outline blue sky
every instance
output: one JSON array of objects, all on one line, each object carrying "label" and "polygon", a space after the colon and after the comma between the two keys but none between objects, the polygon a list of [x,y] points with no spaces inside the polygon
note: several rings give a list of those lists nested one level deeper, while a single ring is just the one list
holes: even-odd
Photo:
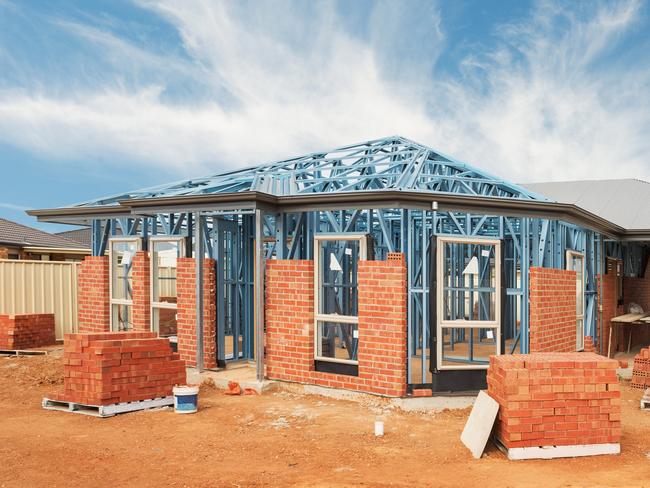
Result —
[{"label": "blue sky", "polygon": [[640,1],[588,2],[462,1],[240,1],[0,0],[0,216],[34,224],[23,209],[63,206],[99,196],[276,159],[398,133],[516,182],[631,177],[650,179],[650,27],[648,4]]}]

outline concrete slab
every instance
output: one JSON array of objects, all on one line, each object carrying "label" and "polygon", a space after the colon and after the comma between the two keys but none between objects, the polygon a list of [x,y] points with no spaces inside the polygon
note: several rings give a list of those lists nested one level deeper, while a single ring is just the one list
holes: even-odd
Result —
[{"label": "concrete slab", "polygon": [[484,391],[480,391],[477,397],[472,410],[461,435],[461,440],[466,447],[471,451],[474,459],[480,459],[490,436],[499,408],[499,404]]}]

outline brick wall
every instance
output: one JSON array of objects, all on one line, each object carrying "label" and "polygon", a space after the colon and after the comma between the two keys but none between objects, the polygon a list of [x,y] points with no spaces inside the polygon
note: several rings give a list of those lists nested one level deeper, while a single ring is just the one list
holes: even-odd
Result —
[{"label": "brick wall", "polygon": [[151,331],[151,311],[150,307],[151,303],[150,272],[150,257],[148,251],[137,251],[134,257],[132,267],[132,318],[134,331]]},{"label": "brick wall", "polygon": [[545,353],[541,354],[491,356],[487,377],[488,392],[500,405],[495,431],[497,438],[508,448],[589,444],[619,443],[621,434],[621,407],[620,388],[616,374],[617,362],[592,353]]},{"label": "brick wall", "polygon": [[404,396],[406,392],[406,310],[407,298],[405,265],[401,255],[393,253],[388,261],[360,261],[358,270],[359,314],[358,376],[316,372],[314,367],[314,261],[300,260],[268,260],[266,270],[266,374],[268,378],[353,390],[389,396]]},{"label": "brick wall", "polygon": [[186,384],[185,363],[172,351],[168,340],[156,337],[155,333],[147,332],[118,332],[94,334],[66,334],[64,342],[64,390],[49,397],[54,400],[64,401],[92,405],[107,405],[118,403],[144,400],[170,396],[174,385]]},{"label": "brick wall", "polygon": [[576,272],[552,268],[530,267],[530,320],[529,324],[530,340],[530,352],[571,352],[576,350]]},{"label": "brick wall", "polygon": [[109,287],[109,256],[89,256],[84,259],[80,266],[78,282],[78,319],[80,332],[106,332],[110,330]]},{"label": "brick wall", "polygon": [[[185,360],[188,365],[196,365],[196,261],[192,258],[179,258],[177,262],[177,325],[178,349],[181,359]],[[216,283],[215,260],[206,258],[203,265],[204,325],[204,368],[216,368]]]},{"label": "brick wall", "polygon": [[10,350],[35,348],[55,344],[56,340],[55,335],[55,318],[54,314],[21,314],[17,315],[0,315],[0,349]]}]

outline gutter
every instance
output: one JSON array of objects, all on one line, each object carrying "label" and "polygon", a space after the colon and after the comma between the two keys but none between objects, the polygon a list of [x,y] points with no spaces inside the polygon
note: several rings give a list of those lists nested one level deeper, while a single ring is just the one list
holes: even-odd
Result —
[{"label": "gutter", "polygon": [[543,201],[455,194],[438,192],[389,190],[377,191],[372,190],[325,194],[302,194],[278,196],[256,191],[122,200],[119,204],[108,207],[69,207],[54,209],[28,210],[28,214],[37,217],[39,221],[88,222],[93,219],[152,215],[157,213],[255,209],[277,212],[295,212],[321,210],[380,208],[395,208],[449,211],[464,211],[492,215],[550,218],[570,222],[599,232],[609,237],[622,240],[650,240],[650,229],[637,229],[627,230],[599,216],[572,204]]},{"label": "gutter", "polygon": [[61,248],[53,247],[31,246],[23,246],[22,249],[27,252],[44,253],[49,253],[74,254],[78,254],[91,255],[91,249],[87,248]]}]

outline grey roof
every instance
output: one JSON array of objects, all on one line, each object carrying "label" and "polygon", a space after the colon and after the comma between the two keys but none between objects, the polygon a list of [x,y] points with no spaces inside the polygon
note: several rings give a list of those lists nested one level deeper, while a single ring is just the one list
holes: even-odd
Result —
[{"label": "grey roof", "polygon": [[92,236],[91,229],[88,227],[81,228],[67,231],[53,233],[54,235],[63,237],[70,240],[74,241],[78,243],[80,247],[86,248],[90,249],[92,245]]},{"label": "grey roof", "polygon": [[23,247],[27,246],[57,248],[63,248],[78,249],[86,247],[77,242],[62,236],[52,234],[21,224],[6,219],[0,218],[0,243]]},{"label": "grey roof", "polygon": [[532,183],[522,185],[525,187],[560,203],[574,204],[628,230],[637,229],[650,229],[650,183],[636,179],[612,179],[610,180],[593,180],[558,182]]}]

